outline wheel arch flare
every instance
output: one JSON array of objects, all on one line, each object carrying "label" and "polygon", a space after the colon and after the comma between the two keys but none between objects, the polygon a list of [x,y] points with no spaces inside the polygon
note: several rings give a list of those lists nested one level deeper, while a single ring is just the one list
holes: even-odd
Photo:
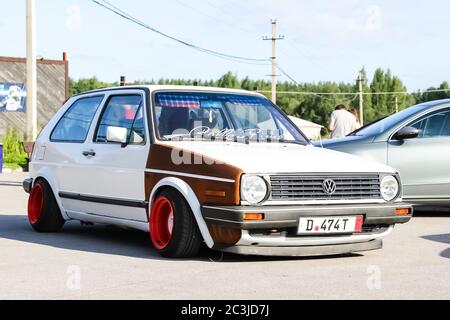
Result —
[{"label": "wheel arch flare", "polygon": [[162,179],[156,184],[151,192],[149,200],[149,208],[148,212],[149,216],[148,218],[150,222],[151,207],[158,193],[163,189],[168,187],[176,190],[184,197],[193,213],[199,229],[204,241],[209,248],[211,248],[214,246],[214,242],[210,234],[206,223],[202,215],[201,210],[201,206],[199,201],[195,193],[189,185],[184,181],[178,178],[174,177],[167,177]]}]

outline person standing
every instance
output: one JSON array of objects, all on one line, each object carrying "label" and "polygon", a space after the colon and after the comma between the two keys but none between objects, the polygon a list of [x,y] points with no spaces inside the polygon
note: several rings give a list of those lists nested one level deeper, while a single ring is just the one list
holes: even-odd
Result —
[{"label": "person standing", "polygon": [[347,110],[346,106],[341,104],[336,107],[334,112],[332,113],[330,122],[329,127],[330,132],[331,130],[331,138],[334,139],[338,138],[342,138],[346,136],[350,133],[356,130],[357,125],[357,121],[356,117]]},{"label": "person standing", "polygon": [[351,108],[350,111],[350,113],[354,115],[356,119],[356,125],[355,130],[360,129],[362,126],[360,119],[358,115],[358,112],[353,108]]}]

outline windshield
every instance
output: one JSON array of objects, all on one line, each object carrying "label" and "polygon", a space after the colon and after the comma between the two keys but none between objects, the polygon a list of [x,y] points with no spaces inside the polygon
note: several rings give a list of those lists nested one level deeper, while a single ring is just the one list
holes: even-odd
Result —
[{"label": "windshield", "polygon": [[418,105],[416,106],[410,107],[392,115],[375,121],[350,134],[350,135],[355,136],[372,136],[380,134],[391,128],[396,125],[402,122],[411,116],[424,109],[424,105]]},{"label": "windshield", "polygon": [[185,92],[157,92],[154,96],[154,111],[156,123],[156,130],[158,139],[168,141],[190,139],[255,142],[286,142],[307,144],[307,140],[293,124],[288,120],[286,115],[281,112],[268,100],[262,97],[248,95],[217,93]]}]

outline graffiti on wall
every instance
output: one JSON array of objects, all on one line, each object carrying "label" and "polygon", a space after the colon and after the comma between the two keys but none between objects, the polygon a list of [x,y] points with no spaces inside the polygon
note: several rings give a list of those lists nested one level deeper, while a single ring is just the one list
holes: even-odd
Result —
[{"label": "graffiti on wall", "polygon": [[26,98],[26,92],[24,84],[16,83],[8,83],[0,82],[0,112],[25,112]]}]

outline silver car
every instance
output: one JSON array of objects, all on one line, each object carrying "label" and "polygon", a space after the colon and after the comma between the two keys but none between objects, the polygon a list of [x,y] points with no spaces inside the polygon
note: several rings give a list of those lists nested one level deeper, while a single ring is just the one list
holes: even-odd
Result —
[{"label": "silver car", "polygon": [[441,206],[450,206],[450,99],[429,102],[413,106],[390,116],[372,123],[354,132],[343,139],[327,140],[315,145],[356,155],[383,163],[395,168],[399,171],[404,185],[404,200],[416,205]]}]

